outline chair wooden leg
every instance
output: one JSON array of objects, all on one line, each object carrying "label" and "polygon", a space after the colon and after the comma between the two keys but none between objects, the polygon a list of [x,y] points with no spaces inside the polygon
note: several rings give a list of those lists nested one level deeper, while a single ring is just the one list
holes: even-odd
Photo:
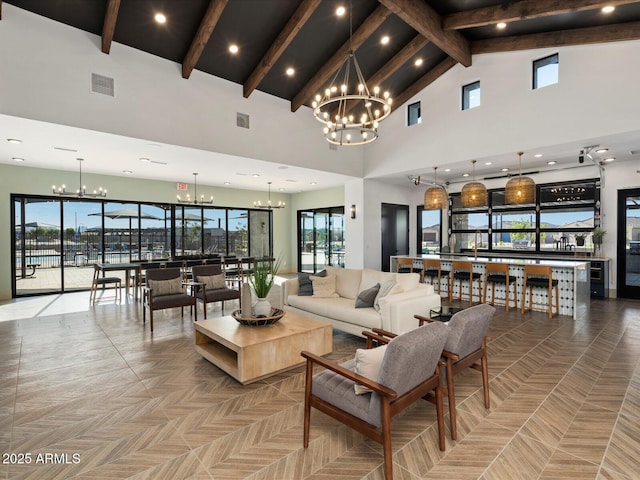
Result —
[{"label": "chair wooden leg", "polygon": [[442,394],[441,381],[439,378],[438,385],[435,390],[436,404],[437,421],[438,429],[439,447],[440,451],[445,451],[445,443],[444,420],[443,407]]},{"label": "chair wooden leg", "polygon": [[485,280],[485,281],[482,298],[482,303],[486,303],[487,289],[487,285],[488,283],[486,279]]},{"label": "chair wooden leg", "polygon": [[[384,466],[385,478],[388,480],[393,480],[393,462],[392,457],[391,434],[391,420],[389,403],[387,398],[383,398],[381,403],[382,409],[382,432],[383,448]],[[442,409],[442,400],[440,396],[440,405]]]},{"label": "chair wooden leg", "polygon": [[522,295],[522,301],[521,310],[521,314],[524,314],[525,312],[526,294],[527,287],[526,286],[526,282],[523,286]]},{"label": "chair wooden leg", "polygon": [[313,371],[312,362],[307,359],[306,366],[305,392],[304,411],[303,443],[303,448],[308,448],[309,440],[310,421],[310,417],[311,409],[310,400],[312,385],[312,379]]},{"label": "chair wooden leg", "polygon": [[490,409],[490,397],[489,386],[488,363],[486,349],[486,345],[483,349],[483,354],[481,358],[481,366],[483,386],[485,407],[486,409]]},{"label": "chair wooden leg", "polygon": [[150,330],[153,334],[153,310],[151,307],[149,312],[150,322]]},{"label": "chair wooden leg", "polygon": [[457,439],[457,421],[455,399],[455,390],[453,376],[454,378],[453,366],[453,362],[449,357],[446,362],[446,378],[448,399],[450,418],[451,437],[453,441]]},{"label": "chair wooden leg", "polygon": [[559,292],[558,285],[555,286],[556,298],[556,312],[559,316]]}]

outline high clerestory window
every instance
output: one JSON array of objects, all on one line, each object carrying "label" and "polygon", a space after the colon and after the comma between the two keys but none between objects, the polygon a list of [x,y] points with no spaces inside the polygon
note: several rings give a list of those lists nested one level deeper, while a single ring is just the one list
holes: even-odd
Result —
[{"label": "high clerestory window", "polygon": [[408,105],[407,110],[407,125],[410,126],[422,123],[421,122],[421,105],[419,101],[412,104]]},{"label": "high clerestory window", "polygon": [[559,57],[557,53],[549,56],[533,61],[533,89],[536,89],[558,83],[559,75],[558,76],[559,68]]},{"label": "high clerestory window", "polygon": [[480,106],[480,81],[476,81],[462,87],[462,110],[466,110],[474,108]]}]

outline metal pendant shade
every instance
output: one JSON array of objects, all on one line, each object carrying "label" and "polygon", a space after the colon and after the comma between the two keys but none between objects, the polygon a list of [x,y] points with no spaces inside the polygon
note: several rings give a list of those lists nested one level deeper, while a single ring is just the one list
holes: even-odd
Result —
[{"label": "metal pendant shade", "polygon": [[442,186],[437,185],[437,167],[434,167],[434,186],[427,188],[424,194],[424,210],[437,210],[446,208],[448,200],[446,192]]},{"label": "metal pendant shade", "polygon": [[530,177],[522,176],[521,169],[521,158],[524,152],[518,152],[520,167],[520,172],[518,176],[511,179],[507,182],[505,189],[505,204],[510,205],[518,205],[535,203],[536,193],[536,186],[534,181]]},{"label": "metal pendant shade", "polygon": [[473,181],[464,185],[461,192],[461,203],[464,208],[474,208],[487,206],[488,202],[488,197],[487,190],[484,184],[475,181],[475,166],[476,160],[472,160],[473,168]]}]

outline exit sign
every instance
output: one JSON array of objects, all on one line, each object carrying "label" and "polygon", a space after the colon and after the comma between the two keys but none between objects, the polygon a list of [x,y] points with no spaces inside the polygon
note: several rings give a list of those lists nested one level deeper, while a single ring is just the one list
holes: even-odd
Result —
[{"label": "exit sign", "polygon": [[177,183],[177,190],[180,191],[187,191],[188,189],[188,184],[186,183]]}]

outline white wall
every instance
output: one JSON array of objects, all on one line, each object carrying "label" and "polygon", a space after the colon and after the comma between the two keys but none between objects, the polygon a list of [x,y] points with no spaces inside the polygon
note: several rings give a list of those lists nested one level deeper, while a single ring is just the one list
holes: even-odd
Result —
[{"label": "white wall", "polygon": [[[320,126],[305,106],[293,114],[287,101],[256,91],[246,100],[242,94],[242,86],[195,70],[188,80],[182,79],[180,65],[117,43],[113,44],[109,56],[101,53],[99,37],[28,12],[4,3],[0,33],[0,84],[4,93],[0,99],[0,113],[153,141],[315,169],[320,165],[327,171],[361,177],[363,150],[355,148],[330,151],[322,135]],[[90,93],[91,72],[115,78],[115,98]],[[251,115],[251,130],[236,128],[236,111]]]},{"label": "white wall", "polygon": [[[508,53],[477,55],[473,57],[473,65],[467,68],[457,65],[394,112],[381,124],[379,140],[366,148],[365,177],[373,178],[389,174],[426,172],[437,166],[502,154],[514,155],[518,151],[530,151],[542,147],[576,142],[586,146],[585,140],[640,129],[640,96],[636,93],[640,80],[640,41],[595,45],[533,50]],[[532,61],[559,52],[559,83],[536,90],[531,89]],[[460,111],[461,86],[477,80],[481,80],[481,106],[467,111]],[[422,123],[409,127],[405,126],[406,105],[421,101]]]}]

